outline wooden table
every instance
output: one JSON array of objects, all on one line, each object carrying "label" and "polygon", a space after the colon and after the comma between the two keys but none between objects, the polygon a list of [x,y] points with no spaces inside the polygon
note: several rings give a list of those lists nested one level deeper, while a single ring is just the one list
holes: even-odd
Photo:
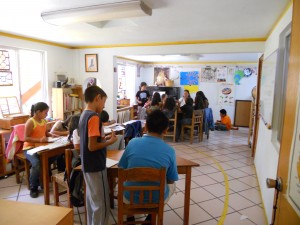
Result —
[{"label": "wooden table", "polygon": [[50,206],[34,204],[30,203],[20,202],[8,200],[0,200],[0,224],[9,224],[14,225],[12,224],[33,225],[73,225],[74,222],[73,209],[62,207]]},{"label": "wooden table", "polygon": [[49,176],[49,164],[48,162],[49,158],[63,154],[67,148],[72,148],[72,144],[71,143],[65,146],[49,150],[42,151],[38,153],[40,155],[41,165],[43,180],[44,197],[44,201],[45,205],[49,205],[50,204],[49,184],[50,179]]},{"label": "wooden table", "polygon": [[[190,198],[191,178],[191,171],[192,167],[196,167],[200,166],[199,164],[183,158],[176,156],[177,165],[178,173],[180,174],[184,174],[186,175],[185,180],[185,186],[184,207],[184,212],[183,223],[184,225],[188,225],[189,223]],[[114,206],[113,197],[113,180],[118,177],[118,166],[116,165],[112,167],[107,169],[108,177],[109,179],[111,197],[110,195],[111,208],[112,207]],[[123,154],[124,150],[111,150],[107,151],[107,158],[108,158],[119,161],[121,157]]]}]

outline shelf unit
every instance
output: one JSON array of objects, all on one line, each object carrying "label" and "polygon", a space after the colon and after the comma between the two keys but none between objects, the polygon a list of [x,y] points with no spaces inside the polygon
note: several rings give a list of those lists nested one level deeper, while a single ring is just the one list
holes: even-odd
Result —
[{"label": "shelf unit", "polygon": [[52,117],[55,119],[59,119],[63,120],[67,118],[69,116],[76,114],[81,113],[83,108],[83,97],[82,86],[80,85],[76,85],[76,86],[68,88],[52,88]]}]

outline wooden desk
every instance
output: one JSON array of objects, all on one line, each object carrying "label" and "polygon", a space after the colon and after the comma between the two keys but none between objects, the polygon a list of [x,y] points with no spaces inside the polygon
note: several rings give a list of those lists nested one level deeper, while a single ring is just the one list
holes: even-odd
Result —
[{"label": "wooden desk", "polygon": [[74,222],[73,209],[63,207],[49,206],[35,204],[29,203],[12,201],[8,200],[0,200],[0,224],[7,224],[37,225],[73,225]]},{"label": "wooden desk", "polygon": [[[189,223],[190,198],[191,178],[191,171],[192,167],[196,167],[200,166],[199,164],[186,159],[184,159],[178,156],[176,156],[177,165],[178,173],[180,174],[184,174],[186,175],[185,180],[185,187],[184,208],[184,214],[183,223],[184,225],[188,225]],[[109,178],[110,190],[111,195],[110,198],[111,207],[114,207],[113,196],[113,180],[118,177],[118,166],[116,165],[112,167],[107,169],[108,177]],[[108,158],[119,161],[123,154],[124,150],[110,150],[108,151],[107,152],[107,158]]]},{"label": "wooden desk", "polygon": [[44,197],[44,201],[45,205],[49,205],[50,203],[50,202],[49,195],[50,197],[49,190],[49,180],[50,182],[49,175],[49,165],[48,161],[50,157],[52,157],[60,155],[64,153],[66,148],[72,148],[73,145],[71,143],[65,146],[49,150],[47,150],[39,152],[41,162],[41,166],[43,179]]}]

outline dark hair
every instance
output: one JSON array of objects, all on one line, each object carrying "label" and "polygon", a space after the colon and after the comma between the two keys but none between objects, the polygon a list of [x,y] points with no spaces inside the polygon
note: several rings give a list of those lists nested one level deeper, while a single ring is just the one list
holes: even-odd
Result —
[{"label": "dark hair", "polygon": [[186,105],[191,105],[192,107],[193,103],[193,99],[190,97],[188,97],[185,102],[186,102]]},{"label": "dark hair", "polygon": [[108,122],[109,120],[109,113],[108,115],[107,111],[103,110],[102,111],[100,115],[100,119],[102,123],[104,122]]},{"label": "dark hair", "polygon": [[72,116],[69,116],[68,118],[63,121],[62,120],[62,125],[64,129],[68,130],[69,124]]},{"label": "dark hair", "polygon": [[153,95],[151,102],[151,106],[154,106],[159,105],[160,101],[161,103],[161,98],[159,93],[157,92],[156,91]]},{"label": "dark hair", "polygon": [[169,121],[169,120],[162,111],[158,110],[154,110],[148,115],[146,121],[148,132],[153,133],[155,133],[161,135],[166,128],[168,127]]},{"label": "dark hair", "polygon": [[174,98],[172,97],[168,97],[166,100],[164,107],[166,109],[170,111],[174,110],[175,106],[176,108],[176,103]]},{"label": "dark hair", "polygon": [[185,89],[184,92],[187,92],[190,97],[190,93],[189,90]]},{"label": "dark hair", "polygon": [[221,114],[226,115],[227,115],[227,111],[225,109],[221,109],[220,112]]},{"label": "dark hair", "polygon": [[100,87],[96,86],[91,86],[87,88],[86,89],[84,93],[85,98],[85,102],[87,103],[90,102],[93,102],[96,96],[99,95],[100,95],[101,98],[106,97],[107,97],[107,95]]},{"label": "dark hair", "polygon": [[147,86],[147,83],[145,82],[141,82],[140,87],[145,86]]},{"label": "dark hair", "polygon": [[42,102],[39,102],[37,103],[33,105],[32,104],[31,111],[31,117],[33,117],[36,112],[39,111],[43,111],[49,109],[49,107],[46,103]]},{"label": "dark hair", "polygon": [[203,92],[202,91],[198,91],[196,94],[196,96],[198,96],[202,97],[203,100],[207,99]]},{"label": "dark hair", "polygon": [[73,133],[74,130],[78,128],[79,124],[80,116],[78,113],[78,115],[74,115],[70,117],[69,129],[69,133],[68,140],[71,140]]},{"label": "dark hair", "polygon": [[161,96],[161,100],[162,99],[166,97],[166,94],[162,94]]},{"label": "dark hair", "polygon": [[202,109],[204,109],[205,108],[204,104],[204,100],[201,96],[196,94],[195,99],[195,110]]}]

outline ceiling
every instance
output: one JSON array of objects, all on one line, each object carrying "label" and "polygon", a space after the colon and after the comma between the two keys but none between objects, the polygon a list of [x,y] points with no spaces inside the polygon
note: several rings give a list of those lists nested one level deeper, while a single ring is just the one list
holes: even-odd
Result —
[{"label": "ceiling", "polygon": [[[152,16],[145,16],[133,18],[121,19],[107,23],[107,25],[101,28],[85,23],[81,23],[62,26],[56,26],[45,23],[41,17],[41,13],[47,11],[104,3],[126,1],[124,0],[19,0],[1,1],[0,26],[0,32],[27,37],[73,47],[116,45],[141,45],[155,43],[185,42],[194,41],[204,42],[210,40],[252,39],[251,38],[265,39],[291,0],[144,0],[152,9]],[[194,55],[190,57],[198,60],[205,59],[205,55],[200,56]]]}]

